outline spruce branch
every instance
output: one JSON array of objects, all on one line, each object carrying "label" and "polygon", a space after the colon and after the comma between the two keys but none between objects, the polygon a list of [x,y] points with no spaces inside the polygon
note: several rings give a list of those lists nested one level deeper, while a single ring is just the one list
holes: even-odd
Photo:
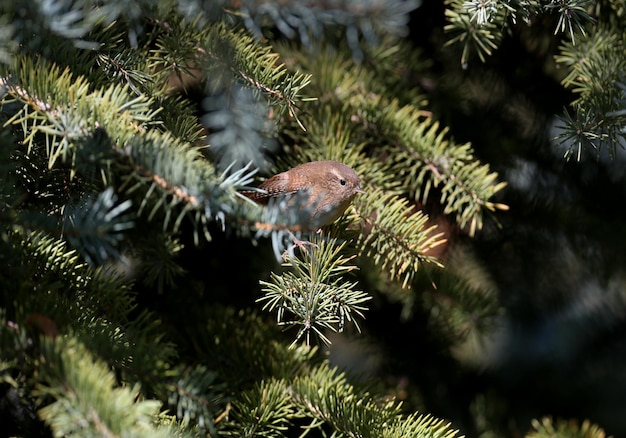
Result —
[{"label": "spruce branch", "polygon": [[292,425],[292,421],[298,415],[289,394],[289,388],[284,380],[269,379],[262,380],[249,390],[243,391],[233,403],[229,416],[230,420],[221,433],[226,436],[245,437],[266,437],[271,438],[289,436],[287,432]]},{"label": "spruce branch", "polygon": [[585,36],[588,25],[596,21],[588,11],[592,2],[588,0],[573,0],[534,2],[526,1],[514,2],[498,0],[472,1],[460,0],[446,0],[446,7],[445,14],[448,24],[443,28],[447,32],[453,34],[452,38],[447,41],[446,46],[459,43],[463,44],[461,59],[462,66],[466,67],[472,53],[476,53],[482,62],[498,48],[504,32],[521,17],[523,21],[529,22],[543,14],[558,13],[558,19],[554,34],[565,33],[569,36],[571,43],[575,44],[579,35]]},{"label": "spruce branch", "polygon": [[570,436],[575,437],[579,436],[587,438],[604,438],[607,436],[605,431],[596,424],[592,423],[588,420],[583,421],[580,425],[576,420],[568,421],[560,419],[554,419],[551,417],[543,417],[542,419],[532,419],[532,428],[525,436],[525,438],[549,438],[557,436]]},{"label": "spruce branch", "polygon": [[318,421],[314,426],[321,429],[324,424],[329,425],[334,432],[349,437],[378,436],[389,438],[414,437],[418,438],[427,437],[450,438],[456,437],[459,432],[450,428],[450,424],[430,416],[414,414],[405,418],[400,414],[401,404],[391,400],[379,399],[349,383],[344,373],[323,363],[303,376],[298,376],[292,384],[294,402],[307,415]]},{"label": "spruce branch", "polygon": [[290,258],[282,265],[292,269],[280,275],[272,273],[270,282],[261,281],[265,295],[257,301],[263,303],[263,310],[276,311],[278,325],[300,327],[292,345],[304,338],[309,345],[311,333],[315,335],[326,343],[331,343],[323,332],[327,330],[342,332],[347,322],[353,323],[358,331],[359,327],[355,317],[364,317],[363,313],[366,309],[363,303],[371,299],[366,293],[355,290],[356,283],[345,282],[343,275],[357,268],[348,264],[353,258],[344,256],[342,252],[346,243],[339,244],[334,237],[328,240],[317,238],[311,242],[312,247],[305,250],[301,258]]},{"label": "spruce branch", "polygon": [[419,6],[419,2],[414,0],[369,0],[365,1],[343,0],[331,3],[318,2],[310,0],[302,1],[286,1],[278,3],[269,3],[256,0],[249,0],[242,3],[237,13],[242,16],[245,25],[258,37],[262,37],[264,27],[273,26],[288,38],[292,39],[297,37],[304,46],[311,46],[324,37],[328,29],[340,27],[344,30],[345,40],[357,59],[362,58],[361,39],[370,45],[378,44],[381,34],[405,35],[410,12]]},{"label": "spruce branch", "polygon": [[120,80],[127,83],[130,88],[136,95],[147,94],[154,80],[142,64],[145,60],[140,52],[136,50],[127,49],[111,53],[100,51],[96,58],[96,63],[111,80],[116,81]]},{"label": "spruce branch", "polygon": [[310,80],[310,75],[298,73],[289,73],[277,54],[272,52],[271,47],[261,44],[241,29],[222,22],[199,28],[199,20],[187,21],[173,18],[165,25],[159,26],[156,38],[156,49],[151,51],[149,65],[161,76],[167,77],[173,74],[177,76],[182,86],[186,88],[186,82],[204,83],[206,96],[201,106],[206,113],[201,119],[208,131],[209,152],[215,157],[218,169],[237,169],[250,162],[257,168],[267,169],[269,164],[265,155],[276,148],[276,142],[273,137],[276,126],[285,114],[304,127],[299,120],[299,104],[310,99],[301,93]]},{"label": "spruce branch", "polygon": [[168,386],[169,395],[168,404],[176,413],[176,418],[180,419],[182,425],[189,429],[194,426],[203,431],[207,431],[212,435],[216,434],[215,422],[224,410],[225,401],[223,395],[225,388],[224,382],[220,382],[216,372],[210,370],[201,364],[195,367],[186,367],[180,366],[176,371],[176,380]]},{"label": "spruce branch", "polygon": [[563,86],[572,90],[578,96],[559,118],[561,123],[558,127],[560,131],[555,139],[565,151],[565,159],[575,156],[578,161],[586,150],[597,156],[605,147],[611,156],[615,156],[617,147],[622,147],[625,136],[624,129],[626,125],[626,89],[623,85],[625,80],[626,58],[624,54],[625,47],[620,38],[603,29],[597,31],[580,39],[579,44],[565,43],[560,47],[561,52],[555,58],[558,63],[568,69],[568,73],[561,81]]},{"label": "spruce branch", "polygon": [[[461,227],[468,227],[470,235],[482,228],[484,211],[506,210],[507,206],[490,200],[507,185],[497,181],[498,175],[475,158],[470,144],[456,145],[447,138],[447,129],[440,129],[439,124],[424,116],[426,112],[415,103],[401,104],[385,97],[392,93],[378,82],[372,70],[350,63],[339,50],[329,49],[316,58],[315,65],[305,58],[297,57],[305,66],[316,72],[318,93],[324,97],[325,108],[312,108],[310,117],[317,122],[311,126],[310,138],[302,139],[295,130],[290,133],[300,145],[293,149],[308,159],[319,159],[317,154],[328,156],[337,153],[339,159],[353,159],[355,163],[362,163],[361,171],[365,179],[394,193],[404,192],[423,203],[427,202],[433,188],[437,188],[446,214],[454,214]],[[357,152],[369,148],[378,159],[367,160],[367,165],[363,164],[364,159]],[[376,88],[370,88],[370,84],[377,84]]]},{"label": "spruce branch", "polygon": [[270,46],[262,45],[241,30],[234,30],[223,24],[214,26],[207,37],[204,50],[210,64],[208,69],[227,69],[237,81],[263,95],[279,116],[287,112],[289,116],[294,118],[299,125],[297,104],[313,99],[302,94],[302,90],[310,83],[312,75],[298,72],[290,73],[277,53],[273,52]]},{"label": "spruce branch", "polygon": [[275,149],[277,145],[273,137],[273,131],[285,113],[304,129],[298,115],[300,104],[311,99],[301,94],[310,81],[310,75],[298,73],[289,73],[280,60],[278,54],[272,52],[271,47],[261,45],[241,30],[236,31],[223,25],[212,26],[206,38],[203,50],[206,68],[207,94],[203,106],[207,112],[203,119],[206,127],[211,130],[208,139],[212,153],[218,157],[218,168],[223,169],[233,163],[243,164],[251,162],[258,168],[266,171],[269,166],[265,155]]},{"label": "spruce branch", "polygon": [[428,414],[414,413],[405,418],[399,418],[394,421],[393,426],[382,430],[381,438],[400,438],[405,437],[428,438],[432,437],[443,438],[451,438],[458,437],[458,431],[451,428],[451,423],[445,420],[434,417]]},{"label": "spruce branch", "polygon": [[[211,165],[204,160],[198,148],[189,147],[169,134],[152,131],[146,135],[132,138],[123,154],[130,159],[130,163],[134,172],[128,176],[123,186],[129,195],[140,189],[142,190],[142,200],[137,214],[142,215],[145,209],[149,209],[147,217],[151,221],[159,211],[164,213],[163,228],[168,229],[171,225],[176,232],[185,216],[190,215],[204,224],[206,219],[202,219],[205,181],[217,179]],[[210,206],[206,205],[207,212],[211,212]]]},{"label": "spruce branch", "polygon": [[183,97],[176,95],[165,95],[167,96],[157,98],[155,104],[162,109],[160,116],[162,120],[162,124],[160,127],[163,131],[167,130],[173,136],[190,145],[201,145],[206,143],[206,129],[198,118],[194,107]]},{"label": "spruce branch", "polygon": [[65,162],[75,162],[76,143],[88,137],[98,128],[103,128],[122,145],[137,132],[143,131],[156,115],[151,106],[152,101],[143,95],[130,98],[127,86],[112,85],[104,90],[89,91],[90,86],[84,77],[75,77],[67,68],[62,71],[59,67],[47,64],[43,61],[33,62],[28,58],[16,59],[10,75],[0,78],[0,83],[6,87],[7,95],[23,104],[21,110],[16,111],[6,123],[21,127],[24,138],[23,142],[30,150],[37,144],[44,144],[51,169],[60,158]]},{"label": "spruce branch", "polygon": [[[498,11],[499,7],[501,3],[495,0],[488,0],[477,2],[468,1],[464,2],[463,6],[470,14],[470,20],[480,25],[482,25],[493,20]],[[509,5],[501,5],[507,7]]]},{"label": "spruce branch", "polygon": [[138,191],[140,197],[139,214],[146,212],[148,220],[152,220],[162,213],[163,228],[177,231],[185,217],[194,224],[194,239],[197,243],[201,232],[207,240],[211,239],[206,226],[211,221],[220,222],[224,227],[227,216],[234,215],[242,219],[231,223],[251,229],[255,221],[253,209],[238,199],[237,190],[248,185],[256,171],[246,166],[229,175],[229,168],[219,174],[203,156],[199,148],[191,147],[166,133],[151,131],[145,136],[134,138],[125,152],[130,160],[134,172],[130,174],[125,182],[124,187],[129,195]]},{"label": "spruce branch", "polygon": [[193,337],[197,350],[198,357],[206,361],[210,361],[221,377],[229,383],[229,389],[233,391],[249,390],[256,382],[273,378],[282,379],[289,379],[304,372],[320,360],[319,349],[315,346],[300,345],[294,348],[285,343],[282,335],[268,315],[262,314],[256,309],[239,309],[212,304],[207,314],[206,322],[202,323],[199,328],[192,325],[186,336]]},{"label": "spruce branch", "polygon": [[84,201],[69,205],[65,209],[65,224],[63,232],[69,243],[81,253],[90,264],[101,265],[107,260],[120,258],[120,254],[117,248],[123,237],[122,232],[133,227],[133,221],[128,211],[132,203],[128,200],[117,204],[117,197],[114,193],[113,189],[109,187],[95,198],[87,197]]},{"label": "spruce branch", "polygon": [[429,328],[446,339],[451,350],[455,356],[466,363],[481,360],[482,349],[489,334],[496,330],[505,311],[498,301],[498,287],[494,280],[470,249],[459,245],[454,245],[447,256],[445,269],[431,273],[438,287],[435,291],[428,285],[424,287],[415,286],[423,308],[429,309]]},{"label": "spruce branch", "polygon": [[556,127],[561,130],[555,138],[565,149],[564,158],[569,159],[575,155],[577,161],[581,160],[584,152],[591,151],[598,155],[603,145],[610,144],[609,136],[599,128],[598,121],[594,113],[590,113],[581,109],[577,113],[573,114],[566,110],[558,119],[560,122]]},{"label": "spruce branch", "polygon": [[446,139],[447,129],[439,129],[438,123],[424,118],[420,110],[411,105],[398,107],[397,102],[382,102],[379,97],[370,100],[363,99],[364,103],[359,103],[362,122],[378,135],[395,140],[392,172],[403,176],[404,186],[412,196],[424,203],[428,201],[432,187],[440,190],[440,201],[444,207],[444,213],[455,215],[460,226],[465,227],[469,225],[469,234],[474,235],[475,231],[482,228],[484,210],[492,211],[509,209],[506,205],[489,200],[506,186],[506,182],[496,182],[498,174],[490,171],[489,166],[476,160],[469,144],[457,145]]},{"label": "spruce branch", "polygon": [[597,21],[589,15],[587,9],[592,2],[589,0],[568,0],[559,2],[550,2],[545,5],[545,9],[548,13],[556,9],[559,16],[558,21],[554,33],[556,36],[559,32],[568,34],[572,44],[576,44],[576,34],[577,32],[584,36],[586,35],[585,26],[590,23]]},{"label": "spruce branch", "polygon": [[119,11],[109,5],[101,5],[101,7],[94,7],[93,1],[85,0],[72,1],[64,0],[36,0],[30,3],[29,13],[40,20],[44,27],[64,38],[72,40],[78,45],[89,46],[86,41],[80,41],[84,36],[98,24],[106,20],[114,19]]},{"label": "spruce branch", "polygon": [[169,436],[167,428],[158,428],[154,421],[161,402],[149,399],[137,401],[138,386],[132,387],[117,387],[114,375],[102,361],[95,359],[85,347],[74,338],[71,338],[42,342],[43,361],[39,371],[45,376],[36,393],[42,401],[48,397],[52,397],[54,402],[45,406],[39,411],[39,415],[51,428],[55,436],[79,435],[84,436],[144,436],[148,437],[161,436]]},{"label": "spruce branch", "polygon": [[445,242],[441,233],[435,233],[436,226],[428,226],[428,217],[420,211],[412,213],[407,200],[381,190],[377,189],[355,203],[355,209],[360,219],[362,231],[359,235],[357,243],[360,253],[372,259],[382,272],[386,273],[391,280],[401,280],[404,288],[410,285],[413,278],[422,263],[428,262],[441,266],[440,262],[427,254],[430,250]]},{"label": "spruce branch", "polygon": [[177,79],[183,91],[189,91],[187,85],[189,81],[200,81],[202,77],[202,42],[210,40],[209,35],[215,32],[214,26],[200,26],[198,16],[186,20],[174,14],[165,21],[159,21],[155,22],[154,47],[150,49],[147,59],[149,68],[160,81],[171,83],[173,78]]},{"label": "spruce branch", "polygon": [[[253,388],[242,392],[233,401],[230,420],[220,432],[227,436],[290,436],[298,430],[303,437],[316,431],[322,435],[355,437],[378,436],[389,438],[414,437],[419,438],[426,437],[452,438],[459,433],[451,428],[449,423],[431,416],[414,414],[404,417],[401,413],[401,404],[395,401],[374,396],[365,390],[350,383],[346,375],[337,368],[330,366],[326,361],[301,373],[280,379],[270,378],[255,384]],[[307,425],[301,425],[297,430],[292,424],[296,421],[301,424],[307,420]]]},{"label": "spruce branch", "polygon": [[[470,6],[463,0],[448,0],[445,14],[448,24],[444,26],[444,30],[453,35],[445,45],[462,44],[463,46],[460,62],[462,67],[466,68],[474,52],[482,62],[496,50],[502,38],[502,15],[495,13],[499,8],[493,6],[493,2],[489,3],[490,7],[474,10],[474,2]],[[500,18],[496,23],[495,17]],[[475,20],[481,20],[478,24]]]},{"label": "spruce branch", "polygon": [[139,215],[147,210],[149,220],[159,212],[163,212],[163,227],[177,230],[185,217],[190,218],[196,225],[196,240],[202,231],[208,239],[205,226],[209,221],[222,220],[235,209],[235,188],[246,184],[251,174],[246,166],[230,178],[216,173],[213,167],[204,157],[199,148],[191,146],[168,133],[151,129],[151,125],[158,123],[156,116],[160,109],[153,109],[153,100],[142,95],[132,96],[127,85],[112,85],[103,90],[89,91],[90,87],[85,78],[72,76],[68,69],[62,70],[43,62],[33,63],[25,58],[15,70],[16,74],[6,77],[3,83],[8,92],[6,99],[10,97],[23,104],[6,123],[19,128],[29,149],[44,148],[50,168],[61,162],[70,165],[70,177],[85,163],[77,163],[83,146],[92,145],[94,132],[103,131],[108,139],[108,147],[116,153],[106,155],[108,171],[100,174],[103,184],[110,185],[112,172],[121,173],[124,181],[118,192],[130,195],[141,187],[144,197],[138,201]]},{"label": "spruce branch", "polygon": [[579,96],[572,104],[590,104],[596,101],[605,105],[615,105],[614,98],[620,94],[615,84],[617,80],[622,79],[626,60],[623,54],[625,43],[616,35],[603,28],[599,30],[581,39],[577,45],[570,42],[566,42],[560,46],[560,52],[555,58],[556,62],[566,68],[567,73],[561,81],[563,86],[571,89]]},{"label": "spruce branch", "polygon": [[267,117],[268,108],[266,104],[255,97],[253,92],[246,88],[234,84],[222,94],[207,97],[203,103],[203,109],[207,111],[202,119],[204,124],[211,132],[208,137],[208,141],[211,146],[211,151],[216,157],[216,166],[222,170],[236,164],[236,169],[250,162],[256,167],[262,169],[267,169],[269,165],[266,156],[277,149],[278,144],[272,136],[274,125]]},{"label": "spruce branch", "polygon": [[345,374],[336,368],[331,367],[327,364],[323,364],[310,371],[307,375],[299,376],[292,382],[293,397],[298,406],[309,416],[329,425],[335,431],[343,435],[351,437],[368,436],[375,436],[391,423],[400,413],[400,405],[394,401],[386,400],[377,400],[368,393],[359,390],[349,383]]},{"label": "spruce branch", "polygon": [[177,260],[184,246],[180,241],[169,234],[164,234],[155,238],[155,235],[146,236],[145,242],[143,239],[138,239],[138,246],[145,248],[141,254],[142,259],[138,269],[141,273],[144,283],[155,288],[157,293],[161,294],[170,289],[176,287],[176,280],[186,273],[186,269],[179,264]]},{"label": "spruce branch", "polygon": [[[13,299],[21,305],[15,320],[20,324],[31,314],[42,312],[62,330],[71,327],[76,338],[90,347],[91,352],[105,359],[122,381],[133,384],[140,382],[145,393],[159,393],[163,399],[162,382],[168,377],[170,362],[175,354],[173,345],[165,341],[160,323],[154,315],[144,310],[136,310],[137,305],[125,279],[108,271],[92,268],[81,260],[76,251],[69,250],[66,242],[26,230],[18,232],[17,228],[9,234],[9,246],[5,243],[2,249],[2,254],[11,255],[13,274],[29,280],[22,281],[18,287],[12,287]],[[3,273],[0,278],[12,278]],[[18,330],[14,335],[19,336],[22,330]]]}]

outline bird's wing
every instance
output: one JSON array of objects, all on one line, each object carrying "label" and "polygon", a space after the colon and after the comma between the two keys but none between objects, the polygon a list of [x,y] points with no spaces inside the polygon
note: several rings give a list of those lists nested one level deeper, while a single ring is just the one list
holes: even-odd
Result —
[{"label": "bird's wing", "polygon": [[240,192],[247,197],[261,204],[266,204],[271,197],[283,196],[296,193],[301,190],[308,188],[309,184],[307,178],[299,175],[291,174],[291,176],[284,172],[272,177],[260,184],[258,188],[266,191],[265,192],[257,191],[248,191]]}]

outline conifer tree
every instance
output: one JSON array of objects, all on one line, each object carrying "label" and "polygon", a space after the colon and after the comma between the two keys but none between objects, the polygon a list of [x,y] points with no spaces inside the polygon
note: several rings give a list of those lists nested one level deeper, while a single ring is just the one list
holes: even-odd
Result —
[{"label": "conifer tree", "polygon": [[[470,142],[456,140],[428,91],[433,61],[409,41],[410,19],[421,10],[417,0],[336,1],[76,0],[0,1],[0,172],[3,201],[0,207],[0,403],[2,430],[10,436],[458,437],[471,431],[402,392],[407,388],[370,375],[358,376],[332,360],[334,343],[356,343],[378,333],[374,313],[398,305],[404,322],[429,312],[426,330],[453,352],[488,338],[504,308],[495,286],[467,244],[453,247],[451,240],[470,242],[507,220],[506,181],[478,154]],[[618,2],[533,2],[446,2],[448,47],[462,43],[458,71],[477,59],[484,62],[519,21],[531,22],[544,14],[557,14],[556,30],[569,38],[559,46],[558,64],[567,71],[561,83],[579,96],[562,115],[561,141],[568,157],[605,149],[615,153],[624,133],[623,30],[624,7]],[[266,177],[302,162],[335,159],[355,169],[365,190],[336,222],[319,230],[301,227],[310,211],[278,201],[262,208],[240,195]],[[604,436],[599,425],[544,417],[520,427],[529,436]],[[482,429],[478,425],[491,403],[472,400],[469,423],[486,436],[499,433],[495,414]],[[311,245],[294,246],[294,238],[307,240]]]}]

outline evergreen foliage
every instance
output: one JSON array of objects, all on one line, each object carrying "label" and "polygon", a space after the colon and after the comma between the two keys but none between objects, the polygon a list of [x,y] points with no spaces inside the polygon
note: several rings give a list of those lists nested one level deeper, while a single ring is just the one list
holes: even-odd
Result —
[{"label": "evergreen foliage", "polygon": [[[424,80],[433,62],[406,40],[410,19],[421,4],[413,0],[268,1],[144,0],[0,0],[0,423],[9,436],[33,436],[458,437],[467,432],[421,402],[399,395],[389,382],[351,374],[332,362],[327,351],[339,336],[367,336],[368,313],[391,302],[401,303],[403,322],[430,311],[427,327],[458,358],[491,335],[504,309],[495,287],[469,249],[450,250],[454,236],[467,243],[484,231],[494,229],[508,208],[502,197],[507,184],[469,142],[455,140],[449,127],[433,112]],[[475,52],[484,63],[496,51],[507,33],[543,14],[556,14],[555,32],[566,34],[556,61],[566,72],[560,83],[578,96],[565,113],[559,137],[570,155],[608,147],[614,154],[624,135],[625,67],[624,35],[614,33],[626,15],[620,2],[451,1],[446,2],[448,45],[462,44],[461,64],[466,67]],[[261,208],[241,195],[261,178],[306,161],[329,159],[341,161],[357,171],[365,190],[339,220],[319,231],[293,225],[306,223],[307,209],[289,209],[280,201]],[[546,419],[521,426],[528,436],[605,436],[593,423],[559,423]],[[303,247],[294,246],[294,238],[307,240]]]},{"label": "evergreen foliage", "polygon": [[562,421],[554,421],[550,418],[544,418],[540,421],[536,420],[533,421],[533,430],[528,434],[528,438],[553,437],[564,437],[562,438],[571,437],[603,438],[607,436],[604,431],[596,425],[586,421],[580,427],[573,421],[568,422]]},{"label": "evergreen foliage", "polygon": [[445,30],[454,35],[448,43],[464,45],[460,61],[465,67],[475,53],[483,63],[498,48],[505,33],[524,24],[529,26],[546,16],[553,17],[555,34],[565,34],[567,38],[562,44],[556,57],[557,64],[566,68],[561,81],[564,87],[572,89],[579,97],[572,102],[572,109],[564,112],[558,137],[567,157],[575,156],[579,162],[584,151],[592,151],[598,155],[601,148],[607,148],[614,155],[618,146],[623,146],[625,121],[624,116],[624,67],[626,62],[623,33],[612,31],[624,28],[626,16],[623,2],[578,0],[557,1],[518,1],[514,2],[495,0],[479,1],[447,0],[446,14],[448,22]]}]

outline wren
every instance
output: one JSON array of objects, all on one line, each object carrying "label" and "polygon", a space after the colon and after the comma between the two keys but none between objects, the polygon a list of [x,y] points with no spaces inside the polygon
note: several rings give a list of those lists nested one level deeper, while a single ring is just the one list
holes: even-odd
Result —
[{"label": "wren", "polygon": [[296,202],[298,207],[305,209],[310,213],[306,224],[297,224],[305,228],[318,229],[333,222],[343,214],[357,194],[366,193],[361,189],[359,177],[353,169],[340,162],[328,160],[329,161],[315,161],[302,164],[269,178],[257,187],[263,191],[246,191],[241,193],[260,204],[267,204],[271,198],[285,197],[290,202]]}]

